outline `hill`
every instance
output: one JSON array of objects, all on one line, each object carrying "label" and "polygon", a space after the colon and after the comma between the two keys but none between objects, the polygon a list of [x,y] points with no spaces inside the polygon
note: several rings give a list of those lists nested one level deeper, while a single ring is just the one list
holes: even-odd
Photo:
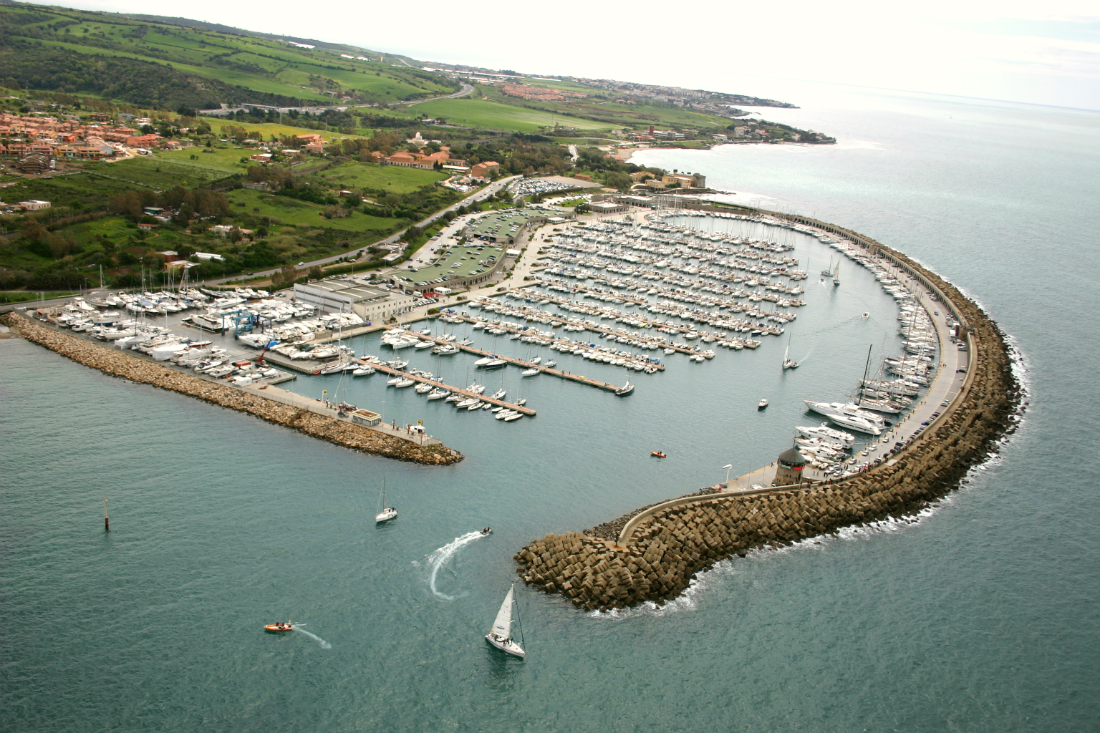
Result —
[{"label": "hill", "polygon": [[[154,108],[209,107],[246,103],[286,106],[338,101],[363,104],[388,103],[450,94],[461,87],[454,81],[409,65],[399,58],[347,46],[281,38],[187,19],[121,15],[5,2],[0,2],[0,85],[94,95]],[[400,66],[385,61],[384,57],[399,60]]]}]

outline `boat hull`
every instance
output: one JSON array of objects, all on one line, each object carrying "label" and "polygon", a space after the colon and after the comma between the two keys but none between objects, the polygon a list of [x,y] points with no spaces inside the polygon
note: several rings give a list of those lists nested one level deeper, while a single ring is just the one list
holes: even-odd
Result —
[{"label": "boat hull", "polygon": [[505,653],[522,659],[525,658],[525,651],[517,644],[510,639],[501,639],[494,637],[491,633],[485,637],[488,643],[495,648]]}]

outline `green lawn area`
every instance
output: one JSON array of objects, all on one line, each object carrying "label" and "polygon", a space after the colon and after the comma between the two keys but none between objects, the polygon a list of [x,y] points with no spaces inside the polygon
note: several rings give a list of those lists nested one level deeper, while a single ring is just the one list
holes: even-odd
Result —
[{"label": "green lawn area", "polygon": [[371,163],[348,163],[323,171],[320,176],[336,187],[344,188],[382,190],[388,193],[406,194],[446,178],[447,174],[440,172],[396,166],[382,166]]},{"label": "green lawn area", "polygon": [[35,199],[50,201],[53,206],[68,206],[74,204],[82,205],[85,210],[91,211],[103,209],[110,195],[132,189],[127,183],[102,179],[82,172],[69,175],[62,175],[38,179],[25,179],[11,186],[0,189],[0,196],[6,201],[17,201]]},{"label": "green lawn area", "polygon": [[[351,233],[380,232],[388,232],[398,221],[394,219],[370,216],[357,211],[353,212],[349,217],[340,219],[325,219],[321,214],[324,210],[324,206],[282,196],[277,196],[263,192],[246,189],[239,189],[229,193],[228,197],[231,203],[231,214],[239,211],[249,213],[255,216],[267,216],[276,219],[284,225],[294,225],[303,224],[313,227],[332,229]],[[243,202],[245,206],[239,206],[237,202]],[[258,208],[259,212],[253,212],[252,208]]]},{"label": "green lawn area", "polygon": [[552,127],[555,123],[585,130],[608,129],[611,125],[605,123],[582,119],[486,100],[459,98],[460,99],[439,100],[416,105],[414,111],[436,117],[443,117],[451,124],[492,129],[503,129],[521,132],[536,132],[546,127]]},{"label": "green lawn area", "polygon": [[338,134],[329,132],[273,123],[262,123],[245,120],[241,122],[214,117],[203,117],[203,119],[210,124],[212,131],[218,134],[223,134],[223,129],[230,126],[243,127],[248,131],[255,131],[263,134],[264,140],[270,140],[271,135],[284,136],[294,136],[308,134],[319,134],[327,141],[332,141],[335,137],[344,138],[355,136]]},{"label": "green lawn area", "polygon": [[[198,147],[182,151],[170,151],[152,156],[141,156],[113,163],[102,163],[94,168],[95,172],[161,190],[177,185],[188,187],[199,185],[244,171],[244,166],[238,163],[241,156],[250,154],[247,150],[218,151],[228,153],[234,153],[233,160],[236,166],[229,165],[226,156],[201,153]],[[190,155],[198,155],[200,160],[190,160]]]},{"label": "green lawn area", "polygon": [[[22,303],[36,301],[44,294],[37,292],[17,291],[4,291],[0,293],[0,303]],[[45,299],[68,297],[76,294],[71,292],[44,292]]]}]

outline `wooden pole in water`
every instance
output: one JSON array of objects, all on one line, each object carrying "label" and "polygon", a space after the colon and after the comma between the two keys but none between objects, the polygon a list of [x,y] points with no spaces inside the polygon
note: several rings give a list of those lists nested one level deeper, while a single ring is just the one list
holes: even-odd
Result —
[{"label": "wooden pole in water", "polygon": [[107,510],[107,506],[108,500],[106,497],[104,500],[104,513],[105,531],[110,532],[109,522],[109,518]]}]

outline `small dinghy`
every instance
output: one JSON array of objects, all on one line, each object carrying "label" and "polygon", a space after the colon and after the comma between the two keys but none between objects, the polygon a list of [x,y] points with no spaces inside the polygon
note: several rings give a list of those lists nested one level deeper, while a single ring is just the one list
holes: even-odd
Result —
[{"label": "small dinghy", "polygon": [[297,628],[290,619],[286,623],[278,622],[264,626],[264,630],[271,633],[281,633],[295,631]]}]

